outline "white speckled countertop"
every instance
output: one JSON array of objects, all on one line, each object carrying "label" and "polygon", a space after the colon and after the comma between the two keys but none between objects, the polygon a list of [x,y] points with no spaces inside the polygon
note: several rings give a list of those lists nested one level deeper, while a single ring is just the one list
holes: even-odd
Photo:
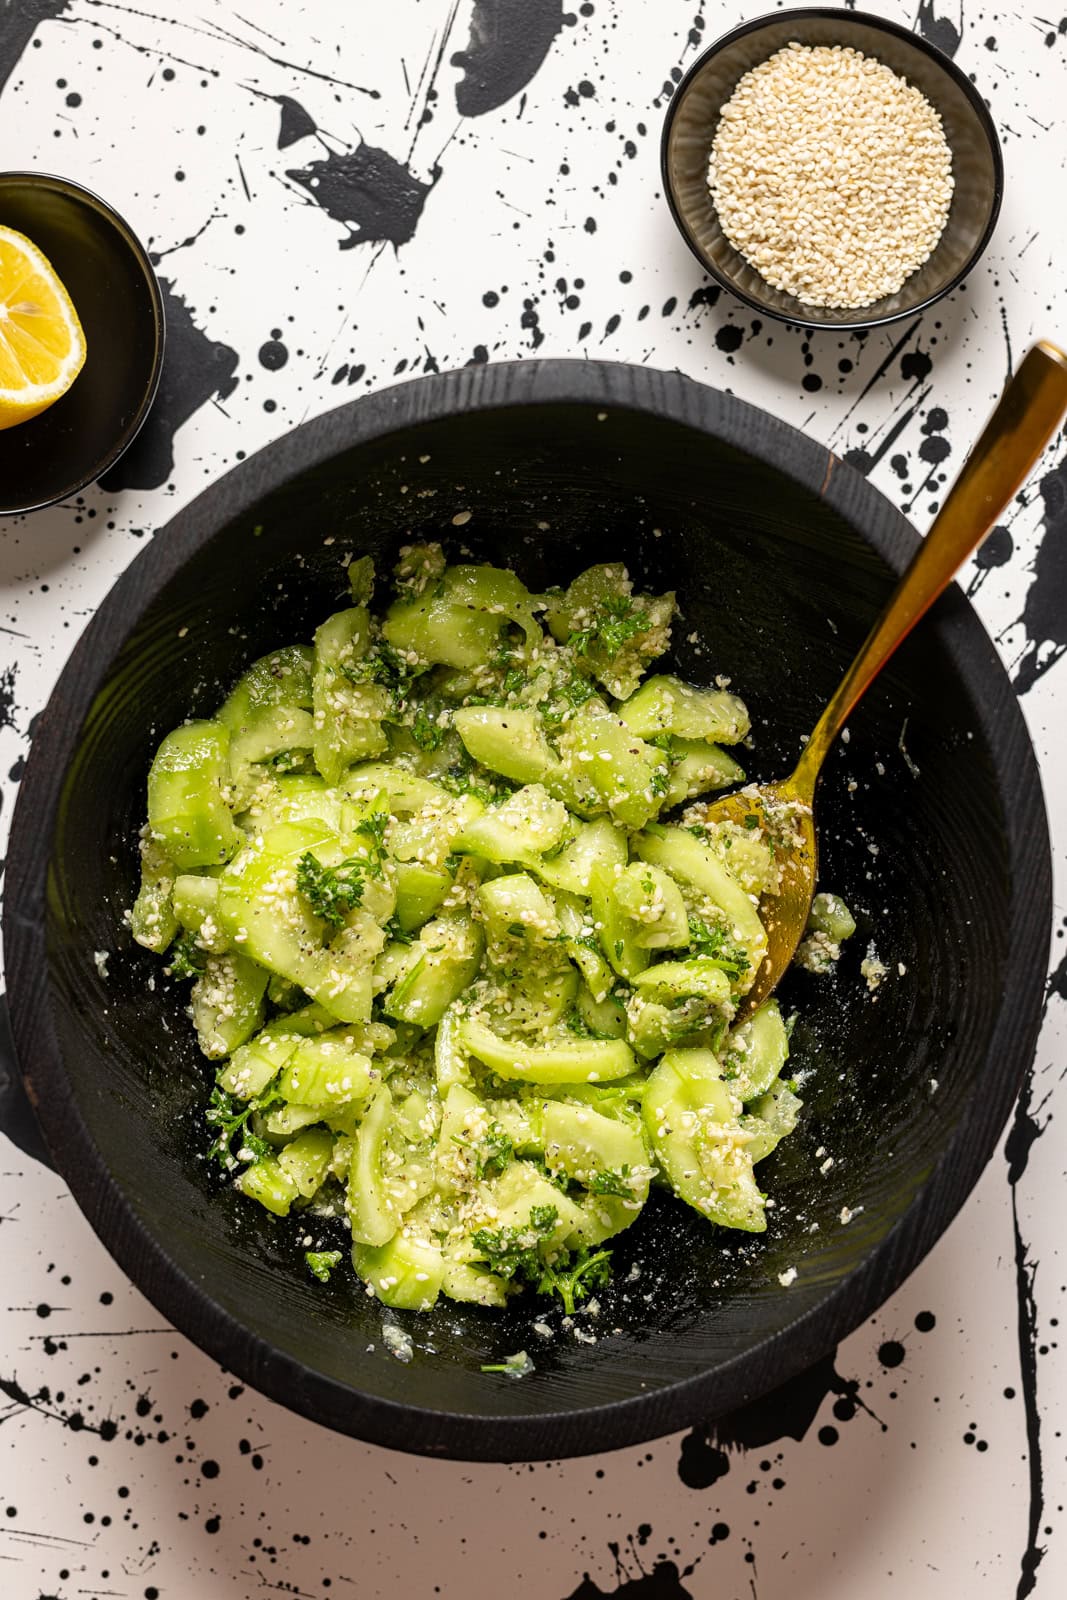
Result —
[{"label": "white speckled countertop", "polygon": [[[987,99],[1004,141],[1007,193],[994,244],[966,287],[931,313],[862,339],[764,324],[708,285],[669,222],[659,191],[658,133],[673,83],[701,46],[746,13],[690,0],[390,0],[205,0],[140,7],[103,0],[0,0],[0,161],[68,174],[111,199],[156,253],[171,337],[164,385],[149,427],[103,488],[27,520],[0,519],[0,833],[5,834],[34,717],[92,609],[145,541],[209,479],[304,418],[403,375],[516,356],[593,354],[682,370],[773,410],[848,457],[923,528],[1012,365],[1034,336],[1066,337],[1064,168],[1067,22],[949,0],[875,6],[950,50]],[[114,1266],[57,1178],[0,1137],[0,1592],[5,1600],[257,1596],[491,1596],[503,1588],[552,1600],[815,1600],[1067,1593],[1067,1356],[1058,1337],[1067,1276],[1061,1224],[1066,1153],[1067,966],[1060,901],[1046,1024],[1017,1118],[1011,1169],[999,1151],[963,1212],[922,1266],[876,1317],[760,1416],[732,1418],[728,1440],[702,1429],[608,1457],[559,1464],[472,1467],[411,1459],[328,1434],[237,1385],[157,1316]],[[965,581],[1014,678],[1041,759],[1060,870],[1066,848],[1067,448],[1062,437]]]}]

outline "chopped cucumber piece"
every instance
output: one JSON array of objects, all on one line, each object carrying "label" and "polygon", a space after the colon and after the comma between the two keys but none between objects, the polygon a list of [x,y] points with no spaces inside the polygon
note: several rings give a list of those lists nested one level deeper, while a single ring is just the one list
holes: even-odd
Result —
[{"label": "chopped cucumber piece", "polygon": [[731,1031],[727,1038],[724,1059],[724,1073],[738,1097],[747,1103],[768,1092],[781,1073],[789,1054],[788,1035],[778,1002],[772,998],[766,1001],[743,1023]]},{"label": "chopped cucumber piece", "polygon": [[748,1151],[749,1135],[740,1126],[728,1088],[722,1080],[718,1061],[710,1051],[678,1050],[665,1054],[650,1076],[641,1111],[653,1156],[677,1194],[710,1220],[725,1226],[761,1233],[766,1227],[763,1198],[756,1185]]},{"label": "chopped cucumber piece", "polygon": [[398,1234],[379,1247],[355,1243],[352,1252],[353,1264],[358,1276],[372,1288],[379,1301],[391,1308],[414,1311],[426,1311],[434,1305],[441,1291],[445,1271],[442,1253],[435,1245]]},{"label": "chopped cucumber piece", "polygon": [[213,721],[188,722],[164,738],[157,752],[148,778],[148,818],[152,839],[159,844],[179,871],[221,865],[230,859],[242,841],[222,792],[229,781],[229,732],[223,724]]},{"label": "chopped cucumber piece", "polygon": [[560,746],[564,761],[572,773],[588,778],[613,816],[629,827],[640,828],[659,812],[669,783],[669,764],[664,753],[647,744],[597,700],[590,700],[576,710],[559,737]]},{"label": "chopped cucumber piece", "polygon": [[134,939],[145,948],[159,954],[168,949],[178,932],[179,920],[172,904],[172,892],[176,879],[176,869],[173,862],[157,842],[148,837],[141,843],[141,879],[139,891],[130,914],[130,926]]},{"label": "chopped cucumber piece", "polygon": [[653,950],[677,949],[686,945],[690,937],[687,909],[680,890],[672,878],[660,868],[648,863],[632,863],[615,877],[611,890],[616,904],[634,927],[633,942],[640,948]]},{"label": "chopped cucumber piece", "polygon": [[208,957],[201,977],[194,983],[191,993],[193,1019],[202,1052],[211,1059],[221,1059],[236,1050],[259,1028],[263,1020],[263,1002],[268,976],[264,968],[241,954],[235,953]]},{"label": "chopped cucumber piece", "polygon": [[503,1078],[546,1084],[603,1082],[628,1075],[634,1066],[634,1055],[624,1040],[578,1040],[572,1035],[538,1046],[503,1038],[474,1017],[467,1014],[460,1023],[460,1037],[467,1050]]},{"label": "chopped cucumber piece", "polygon": [[454,841],[454,849],[483,857],[498,864],[523,863],[532,858],[543,856],[561,844],[567,831],[568,821],[565,805],[550,796],[541,784],[524,786],[502,804],[484,812],[474,819]]},{"label": "chopped cucumber piece", "polygon": [[721,911],[730,925],[734,937],[744,946],[748,956],[750,973],[753,977],[766,952],[766,934],[754,904],[714,851],[683,828],[657,825],[648,828],[633,840],[634,849],[641,859],[662,868],[677,880],[690,885],[713,902]]},{"label": "chopped cucumber piece", "polygon": [[664,675],[651,677],[619,707],[618,715],[633,732],[644,737],[667,733],[686,740],[702,740],[712,743],[736,744],[746,737],[750,728],[749,716],[743,702],[736,696],[724,690],[699,689],[671,676]]},{"label": "chopped cucumber piece", "polygon": [[480,930],[468,915],[459,914],[434,920],[424,926],[417,941],[411,945],[407,970],[395,983],[384,1006],[388,1016],[426,1028],[438,1023],[446,1010],[473,980],[482,956],[484,941]]},{"label": "chopped cucumber piece", "polygon": [[821,892],[814,897],[808,919],[808,930],[826,934],[834,943],[839,944],[851,937],[856,931],[856,922],[851,912],[843,900],[835,894]]},{"label": "chopped cucumber piece", "polygon": [[353,763],[378,754],[388,745],[381,721],[393,707],[388,688],[372,681],[361,681],[357,669],[369,646],[369,617],[365,607],[357,606],[331,616],[315,633],[315,666],[313,682],[315,765],[328,783],[336,783],[343,771]]}]

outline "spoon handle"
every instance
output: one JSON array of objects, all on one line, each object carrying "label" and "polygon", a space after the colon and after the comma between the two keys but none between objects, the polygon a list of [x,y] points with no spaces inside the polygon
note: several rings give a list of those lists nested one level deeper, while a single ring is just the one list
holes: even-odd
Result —
[{"label": "spoon handle", "polygon": [[976,549],[1021,488],[1067,410],[1067,355],[1048,341],[1033,345],[1007,386],[928,533],[817,724],[801,756],[789,785],[809,799],[826,755],[856,705],[882,667],[950,582],[963,562]]}]

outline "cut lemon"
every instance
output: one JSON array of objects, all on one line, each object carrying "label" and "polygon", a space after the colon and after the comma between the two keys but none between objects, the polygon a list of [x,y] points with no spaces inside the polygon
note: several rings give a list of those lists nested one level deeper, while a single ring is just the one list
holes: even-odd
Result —
[{"label": "cut lemon", "polygon": [[86,355],[85,337],[70,297],[48,260],[31,241],[19,233],[0,225],[0,431],[37,416],[67,392],[81,369]]}]

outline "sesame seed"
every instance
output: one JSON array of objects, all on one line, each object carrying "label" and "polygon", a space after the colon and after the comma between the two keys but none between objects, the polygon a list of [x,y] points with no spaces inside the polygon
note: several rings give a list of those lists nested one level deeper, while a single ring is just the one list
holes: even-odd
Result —
[{"label": "sesame seed", "polygon": [[707,180],[725,236],[769,284],[819,308],[859,309],[897,292],[935,249],[947,221],[954,188],[951,154],[938,113],[918,89],[880,62],[846,46],[805,47],[793,42],[744,75],[723,107],[711,153]]}]

